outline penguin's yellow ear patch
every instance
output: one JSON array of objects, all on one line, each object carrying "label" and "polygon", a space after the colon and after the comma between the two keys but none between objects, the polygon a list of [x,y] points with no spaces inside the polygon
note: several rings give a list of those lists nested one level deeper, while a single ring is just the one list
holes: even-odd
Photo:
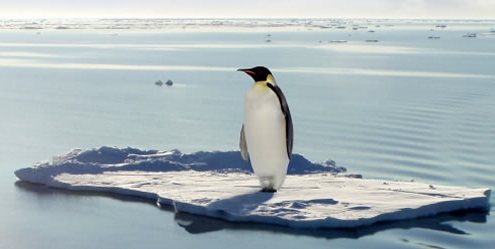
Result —
[{"label": "penguin's yellow ear patch", "polygon": [[272,85],[276,85],[276,83],[274,77],[270,74],[268,74],[267,77],[266,81],[267,83],[271,83]]}]

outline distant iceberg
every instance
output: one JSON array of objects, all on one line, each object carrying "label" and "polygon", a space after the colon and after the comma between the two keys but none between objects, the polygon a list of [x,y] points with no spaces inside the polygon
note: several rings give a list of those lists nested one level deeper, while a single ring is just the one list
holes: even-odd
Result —
[{"label": "distant iceberg", "polygon": [[37,163],[31,167],[19,169],[15,173],[19,179],[52,187],[78,191],[90,191],[114,193],[137,196],[155,200],[161,205],[169,205],[177,212],[196,214],[236,222],[252,222],[273,224],[301,228],[350,228],[373,224],[378,222],[410,219],[454,211],[473,209],[487,209],[491,190],[487,188],[471,188],[433,185],[424,183],[369,179],[362,179],[360,175],[348,175],[344,167],[339,167],[331,160],[320,163],[311,162],[299,154],[294,154],[290,163],[286,181],[282,189],[276,193],[262,193],[249,164],[243,161],[239,151],[202,151],[188,154],[184,154],[177,150],[166,151],[125,148],[102,147],[88,150],[76,149],[53,158],[51,163],[47,162]]}]

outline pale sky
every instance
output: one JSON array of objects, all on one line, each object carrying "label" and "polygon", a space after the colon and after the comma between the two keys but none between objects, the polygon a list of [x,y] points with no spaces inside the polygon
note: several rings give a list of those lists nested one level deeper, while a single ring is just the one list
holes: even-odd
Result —
[{"label": "pale sky", "polygon": [[208,17],[212,18],[247,17],[272,18],[299,17],[328,18],[428,18],[477,19],[495,19],[495,0],[343,0],[288,0],[284,1],[272,0],[243,0],[239,1],[231,0],[0,0],[0,19],[11,18],[108,18],[125,17],[152,18]]}]

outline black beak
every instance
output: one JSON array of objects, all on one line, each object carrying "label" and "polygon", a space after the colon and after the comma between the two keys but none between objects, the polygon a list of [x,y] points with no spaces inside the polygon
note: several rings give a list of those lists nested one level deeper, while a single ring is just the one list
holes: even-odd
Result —
[{"label": "black beak", "polygon": [[252,76],[255,75],[255,72],[251,71],[251,69],[239,69],[236,71],[241,71],[246,73]]}]

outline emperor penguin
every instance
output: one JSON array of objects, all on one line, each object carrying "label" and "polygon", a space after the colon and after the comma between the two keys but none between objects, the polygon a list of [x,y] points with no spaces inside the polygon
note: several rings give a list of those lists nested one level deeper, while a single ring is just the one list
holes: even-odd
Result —
[{"label": "emperor penguin", "polygon": [[242,158],[246,161],[250,160],[253,169],[259,180],[263,192],[276,192],[282,185],[286,177],[288,166],[291,156],[293,144],[293,128],[291,116],[286,99],[270,70],[262,66],[259,66],[247,69],[237,69],[246,73],[254,79],[254,85],[250,88],[245,96],[244,111],[244,122],[241,129],[239,146],[241,151]]}]

